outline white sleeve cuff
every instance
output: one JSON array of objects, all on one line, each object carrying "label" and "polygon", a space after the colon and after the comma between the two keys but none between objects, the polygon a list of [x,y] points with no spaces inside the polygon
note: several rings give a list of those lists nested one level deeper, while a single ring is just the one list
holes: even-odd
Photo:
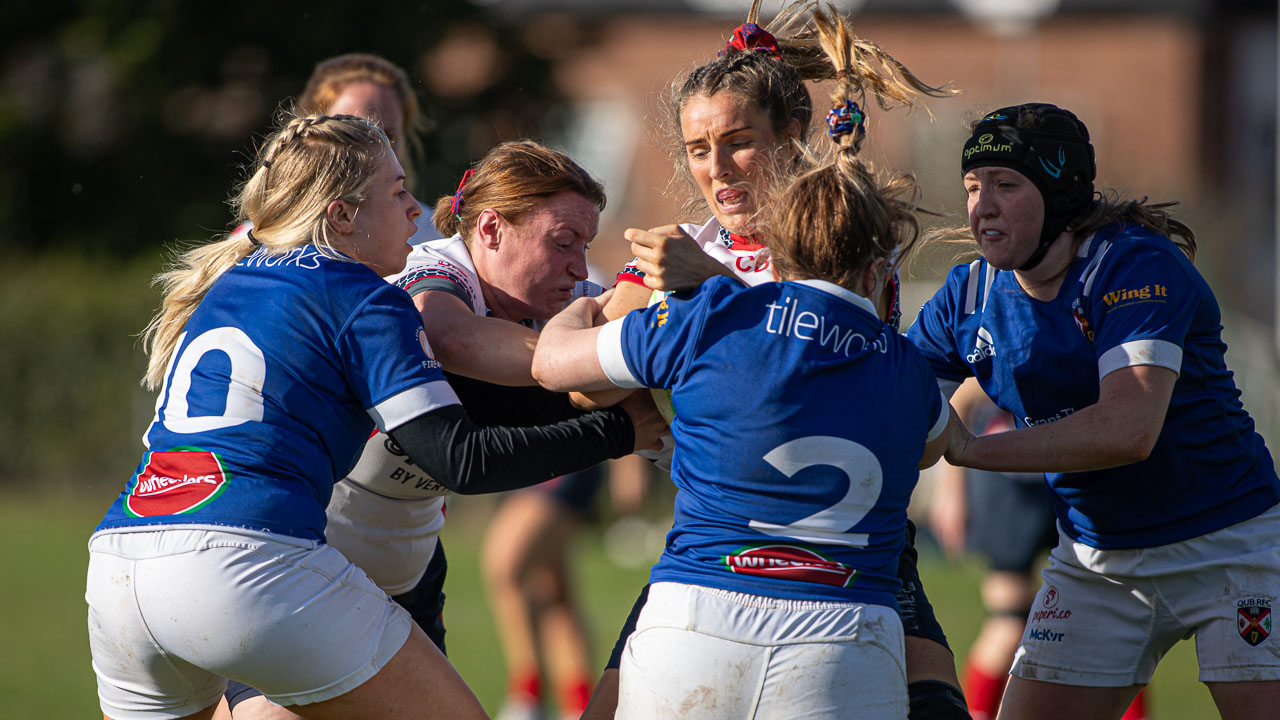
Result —
[{"label": "white sleeve cuff", "polygon": [[1107,350],[1099,359],[1099,380],[1112,372],[1127,367],[1150,365],[1164,367],[1180,375],[1183,351],[1181,347],[1173,343],[1157,339],[1145,339],[1127,342]]},{"label": "white sleeve cuff", "polygon": [[597,355],[602,368],[607,378],[617,386],[625,388],[636,388],[645,387],[635,377],[628,366],[622,352],[622,332],[625,317],[611,321],[602,326],[597,338]]},{"label": "white sleeve cuff", "polygon": [[421,415],[446,406],[461,403],[447,380],[437,380],[410,388],[379,403],[368,411],[381,432],[388,432]]},{"label": "white sleeve cuff", "polygon": [[945,400],[949,401],[961,384],[961,381],[946,380],[938,379],[938,386]]},{"label": "white sleeve cuff", "polygon": [[933,426],[929,431],[926,442],[930,442],[938,438],[947,427],[950,415],[950,410],[949,401],[946,393],[940,391],[942,398],[942,404],[940,413]]}]

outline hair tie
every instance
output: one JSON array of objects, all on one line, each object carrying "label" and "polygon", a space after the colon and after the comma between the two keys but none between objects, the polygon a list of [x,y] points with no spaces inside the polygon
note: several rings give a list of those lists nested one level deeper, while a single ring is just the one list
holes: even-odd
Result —
[{"label": "hair tie", "polygon": [[862,137],[865,133],[865,116],[857,104],[850,100],[846,100],[843,106],[834,108],[827,113],[827,122],[829,135],[838,142],[841,137],[851,134],[855,135],[855,140]]},{"label": "hair tie", "polygon": [[271,159],[267,159],[262,161],[262,164],[265,169],[270,169],[273,161]]},{"label": "hair tie", "polygon": [[467,169],[464,173],[456,191],[450,206],[451,213],[461,221],[460,213],[462,208],[463,201],[462,200],[463,191],[466,184],[475,172],[475,169]]},{"label": "hair tie", "polygon": [[765,52],[775,59],[782,59],[781,52],[775,36],[754,23],[745,23],[734,30],[730,39],[717,56],[722,56],[735,50]]},{"label": "hair tie", "polygon": [[251,228],[246,231],[247,238],[254,247],[259,247],[263,244],[254,236],[252,228]]}]

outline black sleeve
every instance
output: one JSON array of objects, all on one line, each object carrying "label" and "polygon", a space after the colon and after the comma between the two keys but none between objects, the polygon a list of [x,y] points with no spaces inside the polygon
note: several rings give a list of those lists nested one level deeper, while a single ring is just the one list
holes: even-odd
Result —
[{"label": "black sleeve", "polygon": [[417,417],[388,433],[418,466],[436,481],[458,494],[491,493],[526,487],[630,453],[634,446],[634,429],[627,413],[615,408],[607,408],[553,424],[524,428],[502,427],[476,427],[460,405],[450,405]]},{"label": "black sleeve", "polygon": [[471,419],[478,426],[488,426],[499,425],[521,427],[549,424],[580,416],[584,413],[570,405],[568,394],[552,392],[539,386],[504,386],[446,372],[445,376]]}]

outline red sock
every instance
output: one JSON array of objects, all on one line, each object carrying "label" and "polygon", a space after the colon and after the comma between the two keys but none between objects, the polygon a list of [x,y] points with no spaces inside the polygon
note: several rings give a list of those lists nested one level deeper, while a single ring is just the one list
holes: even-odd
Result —
[{"label": "red sock", "polygon": [[1123,716],[1121,720],[1147,720],[1145,688],[1136,696]]},{"label": "red sock", "polygon": [[531,671],[516,672],[510,675],[508,687],[508,695],[525,697],[530,699],[537,700],[541,698],[540,677],[538,671],[535,669]]},{"label": "red sock", "polygon": [[988,675],[974,666],[971,662],[967,662],[964,669],[963,690],[973,720],[990,720],[996,716],[1008,675],[1003,673],[995,676]]},{"label": "red sock", "polygon": [[565,682],[561,687],[559,694],[559,707],[562,715],[580,715],[589,702],[591,696],[592,688],[584,677]]}]

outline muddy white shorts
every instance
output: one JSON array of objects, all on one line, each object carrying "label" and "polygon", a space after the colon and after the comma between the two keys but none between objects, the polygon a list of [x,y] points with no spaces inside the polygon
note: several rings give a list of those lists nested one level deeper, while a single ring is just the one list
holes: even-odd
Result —
[{"label": "muddy white shorts", "polygon": [[669,582],[654,584],[621,659],[618,718],[628,720],[706,717],[796,719],[847,718],[901,720],[908,713],[902,624],[893,608],[857,603],[786,600]]},{"label": "muddy white shorts", "polygon": [[86,596],[91,650],[103,713],[119,720],[180,717],[217,703],[228,677],[252,685],[278,705],[308,704],[338,697],[368,680],[396,654],[410,635],[411,617],[338,551],[326,545],[275,534],[220,528],[187,526],[154,530],[102,532],[91,538]]},{"label": "muddy white shorts", "polygon": [[1150,548],[1127,550],[1099,550],[1073,541],[1063,533],[1051,555],[1011,671],[1014,676],[1046,682],[1095,687],[1117,687],[1148,683],[1161,657],[1179,640],[1195,636],[1201,682],[1238,682],[1280,679],[1280,637],[1272,637],[1272,609],[1280,595],[1280,504],[1252,519],[1182,542]]}]

